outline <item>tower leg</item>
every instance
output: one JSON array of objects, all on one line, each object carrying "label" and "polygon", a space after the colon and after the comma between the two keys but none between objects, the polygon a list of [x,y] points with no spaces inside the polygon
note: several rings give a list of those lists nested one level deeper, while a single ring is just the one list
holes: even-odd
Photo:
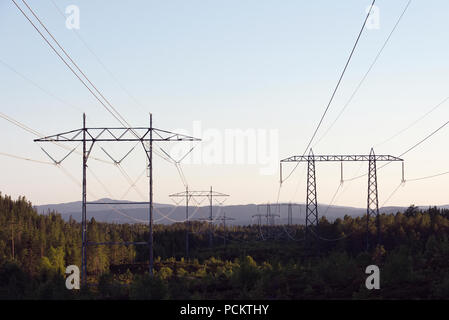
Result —
[{"label": "tower leg", "polygon": [[186,232],[185,236],[186,252],[186,258],[189,258],[189,233],[190,229],[189,212],[189,196],[188,185],[186,188]]},{"label": "tower leg", "polygon": [[210,198],[209,196],[210,204],[210,211],[209,222],[210,220],[209,229],[209,247],[212,248],[213,246],[213,229],[212,231],[213,225],[212,226],[213,218],[213,204],[212,195],[213,197],[212,190],[212,185],[210,188]]},{"label": "tower leg", "polygon": [[290,202],[288,205],[288,219],[287,223],[289,226],[292,225],[292,205]]},{"label": "tower leg", "polygon": [[150,132],[149,151],[148,149],[149,156],[149,238],[148,242],[149,248],[149,273],[150,277],[153,277],[154,260],[153,243],[153,185],[153,160],[152,156],[153,150],[153,137],[152,114],[150,113]]},{"label": "tower leg", "polygon": [[[307,186],[306,209],[306,240],[308,237],[309,227],[318,226],[318,207],[317,198],[316,183],[315,166],[315,162],[312,150],[310,150],[308,162]],[[317,227],[315,231],[318,235]]]},{"label": "tower leg", "polygon": [[87,159],[86,136],[86,117],[84,113],[83,115],[83,171],[82,194],[82,221],[81,225],[82,231],[82,247],[81,260],[82,258],[81,265],[82,263],[81,270],[82,268],[81,275],[81,280],[82,286],[85,286],[87,282],[87,231],[87,208],[86,204],[87,200],[87,188],[86,177]]},{"label": "tower leg", "polygon": [[376,164],[376,160],[375,153],[372,147],[369,158],[368,185],[367,210],[366,238],[366,242],[367,250],[369,249],[369,224],[371,215],[376,215],[377,242],[380,245],[380,221],[378,203],[377,173]]}]

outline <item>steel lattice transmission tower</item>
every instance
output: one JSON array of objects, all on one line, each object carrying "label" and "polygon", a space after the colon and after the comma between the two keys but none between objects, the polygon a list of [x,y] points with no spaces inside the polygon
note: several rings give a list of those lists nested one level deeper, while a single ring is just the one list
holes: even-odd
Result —
[{"label": "steel lattice transmission tower", "polygon": [[252,215],[252,218],[257,218],[257,223],[259,227],[259,229],[262,225],[262,217],[266,217],[265,216],[264,214],[257,213],[259,214],[256,214]]},{"label": "steel lattice transmission tower", "polygon": [[182,193],[172,194],[168,196],[171,197],[185,197],[186,205],[185,203],[186,214],[185,218],[186,228],[185,238],[186,252],[186,256],[188,259],[189,255],[189,234],[190,230],[189,211],[189,202],[192,196],[191,191],[190,193],[187,185],[186,187],[186,191]]},{"label": "steel lattice transmission tower", "polygon": [[283,206],[287,206],[287,225],[291,226],[292,224],[293,226],[293,209],[295,206],[299,208],[299,216],[301,216],[301,205],[297,203],[294,203],[291,202],[287,203],[278,203],[277,206],[279,209],[279,214],[276,216],[281,217],[281,207]]},{"label": "steel lattice transmission tower", "polygon": [[[153,142],[201,141],[200,139],[164,130],[153,128],[152,115],[150,112],[150,127],[102,127],[90,128],[86,127],[86,115],[83,113],[83,128],[77,129],[33,140],[36,142],[82,142],[83,146],[82,175],[83,175],[82,190],[82,262],[81,281],[82,285],[86,285],[87,275],[87,245],[149,245],[149,272],[152,277],[153,273],[153,267],[154,263],[153,250],[153,154]],[[140,142],[144,150],[148,160],[149,182],[149,202],[87,202],[87,176],[86,171],[89,157],[94,146],[97,142]],[[106,205],[113,205],[144,204],[148,205],[149,215],[149,238],[147,242],[109,242],[97,243],[88,241],[87,232],[87,205]]]},{"label": "steel lattice transmission tower", "polygon": [[226,246],[226,234],[227,236],[226,229],[226,221],[231,220],[235,220],[235,218],[229,217],[226,216],[226,212],[223,212],[223,216],[221,216],[217,217],[217,220],[221,220],[223,223],[223,227],[224,233],[223,238],[224,242],[224,246]]},{"label": "steel lattice transmission tower", "polygon": [[186,191],[172,194],[169,195],[169,197],[186,197],[186,222],[187,224],[185,240],[186,246],[186,256],[189,257],[189,235],[190,231],[189,208],[189,202],[191,198],[206,197],[210,200],[209,205],[209,217],[201,220],[206,220],[210,222],[209,229],[209,244],[211,248],[213,243],[212,236],[212,232],[211,227],[212,229],[213,215],[213,197],[229,197],[229,195],[223,193],[217,192],[212,190],[212,185],[209,191],[196,191],[190,190],[186,186]]},{"label": "steel lattice transmission tower", "polygon": [[[271,204],[268,202],[265,204],[258,204],[257,207],[257,214],[252,215],[252,218],[257,218],[257,222],[259,227],[259,231],[261,231],[262,224],[262,220],[264,217],[266,222],[265,226],[268,228],[265,228],[267,233],[267,239],[272,237],[272,231],[270,227],[273,227],[275,224],[275,218],[280,216],[279,214],[275,213],[272,212],[272,206],[275,206],[275,211],[273,212],[276,212],[276,208],[280,208],[280,204]],[[259,213],[265,206],[265,214],[261,213]]]},{"label": "steel lattice transmission tower", "polygon": [[[376,215],[377,242],[380,243],[380,222],[378,202],[377,173],[376,163],[379,161],[389,162],[398,161],[402,163],[402,181],[404,181],[404,164],[403,159],[389,155],[375,155],[372,147],[369,155],[314,155],[311,148],[309,156],[294,156],[281,160],[280,173],[282,183],[282,163],[291,162],[307,162],[308,166],[307,179],[306,214],[306,236],[310,226],[318,226],[319,218],[316,185],[315,161],[326,162],[341,162],[341,181],[344,181],[342,165],[343,162],[367,161],[369,165],[368,176],[368,186],[367,217],[367,239],[367,250],[369,247],[369,224],[371,215]],[[317,238],[320,236],[317,233]]]},{"label": "steel lattice transmission tower", "polygon": [[[279,204],[271,204],[268,202],[265,204],[261,204],[257,205],[257,210],[258,214],[252,215],[253,218],[256,217],[258,218],[258,224],[261,225],[261,221],[262,217],[264,217],[266,221],[266,226],[274,226],[275,224],[275,217],[280,217],[280,215],[276,213],[273,213],[271,209],[272,206],[279,207]],[[265,207],[266,209],[266,213],[264,214],[259,214],[260,210],[258,209],[261,207]]]}]

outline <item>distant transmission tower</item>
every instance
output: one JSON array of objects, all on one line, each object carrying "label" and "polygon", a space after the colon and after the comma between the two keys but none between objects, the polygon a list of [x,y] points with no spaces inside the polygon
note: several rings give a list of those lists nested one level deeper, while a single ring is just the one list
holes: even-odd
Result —
[{"label": "distant transmission tower", "polygon": [[173,197],[186,197],[186,221],[187,225],[186,232],[186,256],[189,257],[189,235],[190,231],[189,208],[189,200],[192,198],[206,197],[210,199],[209,210],[210,211],[209,218],[203,219],[199,220],[206,220],[210,222],[209,229],[209,233],[210,237],[209,241],[209,245],[212,246],[212,231],[211,231],[213,219],[213,203],[212,201],[213,197],[228,197],[229,195],[222,193],[213,191],[211,186],[210,191],[194,191],[190,190],[186,186],[186,191],[177,193],[175,193],[168,196]]},{"label": "distant transmission tower", "polygon": [[[273,226],[275,223],[275,217],[280,217],[280,215],[275,213],[272,213],[271,206],[276,206],[275,204],[271,204],[268,202],[265,204],[261,204],[257,205],[257,210],[258,214],[252,215],[253,218],[256,217],[258,218],[258,223],[259,225],[263,224],[261,222],[262,217],[264,217],[266,222],[266,225],[269,226]],[[265,214],[260,214],[259,211],[260,213],[259,208],[261,207],[265,207]]]},{"label": "distant transmission tower", "polygon": [[225,213],[224,211],[223,216],[217,218],[217,220],[219,220],[223,221],[224,236],[223,238],[224,242],[224,246],[226,246],[226,221],[229,220],[235,220],[235,218],[227,217],[226,215],[226,211]]},{"label": "distant transmission tower", "polygon": [[262,217],[266,217],[265,216],[264,214],[257,213],[259,214],[256,214],[252,215],[252,218],[256,218],[255,217],[257,218],[257,223],[259,227],[260,228],[262,224]]}]

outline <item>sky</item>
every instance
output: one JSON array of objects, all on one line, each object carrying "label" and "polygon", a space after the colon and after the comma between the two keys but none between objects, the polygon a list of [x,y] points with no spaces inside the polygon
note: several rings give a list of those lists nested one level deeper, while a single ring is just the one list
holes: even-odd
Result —
[{"label": "sky", "polygon": [[[364,20],[371,1],[361,0],[329,1],[271,0],[184,1],[28,0],[29,4],[56,38],[101,92],[132,126],[148,126],[151,111],[155,127],[196,136],[204,140],[200,143],[165,143],[157,144],[177,160],[194,145],[193,151],[180,163],[190,190],[215,190],[231,195],[225,204],[240,204],[285,201],[306,202],[306,166],[302,163],[279,188],[279,160],[303,153],[324,111]],[[314,154],[368,154],[372,146],[377,154],[399,155],[449,119],[449,101],[442,104],[411,128],[395,136],[449,96],[449,44],[445,39],[449,26],[449,2],[413,0],[377,61],[344,112],[327,132],[372,63],[409,0],[379,0],[369,28],[365,28],[339,88],[312,145]],[[77,79],[43,40],[10,0],[0,0],[0,112],[46,135],[77,129],[82,126],[82,113],[86,112],[88,128],[120,125]],[[0,155],[0,191],[15,198],[22,195],[37,205],[81,200],[81,155],[73,153],[58,167]],[[116,166],[89,159],[88,199],[112,197],[143,201],[148,193],[144,151],[139,146],[121,163],[126,175]],[[447,193],[448,175],[401,184],[401,165],[394,162],[378,171],[379,205],[449,205]],[[367,177],[345,182],[340,188],[340,163],[316,163],[319,203],[362,207],[366,206]],[[409,180],[449,171],[447,140],[449,128],[445,128],[405,156],[405,179]],[[50,144],[32,142],[37,137],[0,118],[0,152],[50,162],[41,147],[56,159],[62,159],[68,151]],[[154,164],[154,194],[156,202],[171,203],[169,194],[183,191],[185,187],[175,166],[157,155]],[[110,143],[95,146],[91,157],[109,160],[100,147],[116,158],[120,158],[135,145]],[[368,163],[344,163],[344,179],[367,173]],[[67,27],[66,21],[74,12],[65,12],[71,5],[79,9],[79,29]],[[284,178],[294,165],[284,165]]]}]

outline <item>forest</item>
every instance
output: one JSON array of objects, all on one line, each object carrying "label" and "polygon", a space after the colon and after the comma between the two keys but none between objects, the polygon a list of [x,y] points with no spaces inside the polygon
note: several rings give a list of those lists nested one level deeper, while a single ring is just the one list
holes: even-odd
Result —
[{"label": "forest", "polygon": [[[0,299],[246,299],[449,299],[449,210],[430,207],[423,210],[412,205],[403,213],[381,213],[380,218],[380,244],[376,244],[377,236],[374,217],[369,220],[369,241],[371,245],[367,248],[366,217],[345,217],[331,222],[322,217],[318,227],[306,233],[303,225],[263,226],[228,226],[225,231],[222,225],[210,227],[206,222],[193,221],[188,224],[155,225],[154,237],[155,270],[153,278],[148,275],[148,246],[94,245],[88,247],[88,285],[79,290],[67,290],[65,286],[65,268],[69,265],[81,266],[81,226],[73,218],[65,222],[57,212],[38,214],[31,203],[23,196],[14,201],[10,196],[0,194]],[[148,237],[148,226],[143,224],[122,224],[100,223],[91,218],[88,224],[89,241],[98,242],[146,241]],[[380,290],[367,290],[365,286],[365,268],[373,263],[381,269]],[[190,245],[189,257],[185,256],[185,231],[189,229]],[[212,247],[209,242],[211,235],[213,240]]]}]

